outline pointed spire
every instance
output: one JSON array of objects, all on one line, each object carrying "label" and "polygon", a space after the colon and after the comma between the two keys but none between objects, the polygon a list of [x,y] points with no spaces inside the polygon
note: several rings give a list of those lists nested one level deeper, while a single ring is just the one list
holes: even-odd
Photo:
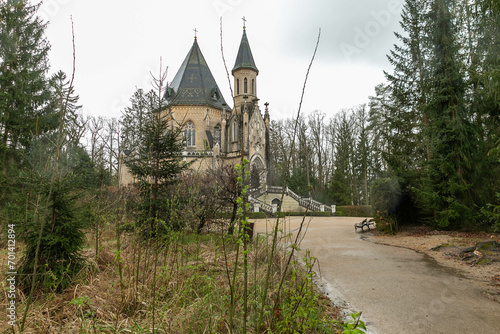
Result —
[{"label": "pointed spire", "polygon": [[269,110],[268,108],[269,104],[267,101],[264,105],[265,105],[265,113],[264,118],[265,120],[269,120],[270,119]]},{"label": "pointed spire", "polygon": [[[258,70],[255,64],[250,47],[246,33],[246,27],[244,24],[243,31],[243,35],[241,40],[240,45],[235,64],[232,70],[233,75],[234,71],[241,68],[247,68],[255,70],[258,75]],[[243,18],[245,23],[246,19]]]},{"label": "pointed spire", "polygon": [[222,110],[226,104],[224,99],[198,45],[196,35],[194,41],[190,50],[174,78],[167,88],[164,98],[169,105],[206,105],[217,108]]}]

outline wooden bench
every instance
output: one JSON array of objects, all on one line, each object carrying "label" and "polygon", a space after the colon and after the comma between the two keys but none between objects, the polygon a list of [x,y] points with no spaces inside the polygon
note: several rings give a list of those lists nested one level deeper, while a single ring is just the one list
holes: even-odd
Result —
[{"label": "wooden bench", "polygon": [[367,229],[370,230],[370,226],[371,226],[375,227],[375,223],[374,219],[369,219],[371,220],[365,219],[363,221],[358,223],[354,224],[355,230],[356,232],[359,227],[363,232],[365,226],[369,228]]}]

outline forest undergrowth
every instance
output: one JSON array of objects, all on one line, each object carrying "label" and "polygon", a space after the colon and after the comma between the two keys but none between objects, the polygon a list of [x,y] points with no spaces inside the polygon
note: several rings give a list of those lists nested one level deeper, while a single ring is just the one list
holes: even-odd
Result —
[{"label": "forest undergrowth", "polygon": [[[132,231],[123,231],[116,221],[103,224],[99,237],[99,246],[97,256],[95,246],[96,235],[94,231],[86,231],[87,243],[82,254],[86,260],[86,266],[74,280],[73,284],[61,293],[39,293],[29,311],[23,333],[109,333],[113,332],[136,333],[241,333],[245,311],[247,316],[246,333],[256,333],[257,322],[262,321],[261,333],[341,333],[341,310],[333,306],[329,300],[318,292],[313,282],[314,273],[312,267],[314,260],[307,256],[302,259],[305,266],[300,265],[295,257],[288,265],[287,249],[276,252],[271,260],[268,295],[265,299],[263,318],[259,319],[263,287],[266,279],[271,249],[270,238],[258,235],[248,245],[246,304],[245,302],[243,261],[238,261],[238,237],[225,234],[222,224],[212,231],[199,234],[186,231],[172,232],[160,240],[146,240],[139,234]],[[22,315],[27,296],[19,291],[18,315]],[[282,290],[277,298],[283,271],[286,272]],[[4,333],[19,333],[19,327],[10,327]],[[280,245],[290,244],[284,235],[279,240]],[[1,295],[1,304],[6,305],[6,292]],[[0,317],[7,319],[4,306],[0,311]],[[53,291],[57,290],[57,282],[53,282]]]}]

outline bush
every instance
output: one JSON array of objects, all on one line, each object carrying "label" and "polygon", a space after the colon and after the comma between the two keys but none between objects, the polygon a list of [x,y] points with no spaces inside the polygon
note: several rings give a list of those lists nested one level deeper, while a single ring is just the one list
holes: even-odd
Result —
[{"label": "bush", "polygon": [[[85,262],[81,254],[85,241],[85,237],[81,220],[76,217],[75,198],[70,195],[69,184],[55,184],[53,191],[48,191],[50,196],[48,206],[44,213],[44,224],[39,220],[28,221],[22,232],[22,239],[26,244],[25,252],[18,271],[21,276],[20,287],[26,291],[34,284],[36,290],[55,291],[60,292],[70,285],[73,278],[83,266]],[[31,281],[38,253],[37,274],[34,281]]]},{"label": "bush", "polygon": [[336,209],[335,216],[357,217],[371,217],[372,215],[372,207],[370,206],[337,206]]},{"label": "bush", "polygon": [[[326,211],[322,212],[318,211],[310,211],[308,212],[281,212],[279,216],[281,217],[292,216],[311,216],[326,217],[330,217],[331,215],[330,211]],[[268,214],[265,212],[247,212],[246,216],[250,219],[261,219],[270,218],[274,215]],[[217,219],[231,219],[231,212],[219,212],[216,216]],[[274,216],[278,214],[277,212]]]},{"label": "bush", "polygon": [[372,184],[371,190],[372,206],[373,215],[378,226],[386,226],[393,234],[397,233],[398,227],[398,223],[396,214],[398,207],[401,202],[402,194],[401,189],[397,180],[389,178],[376,179]]},{"label": "bush", "polygon": [[291,216],[312,216],[327,217],[331,216],[331,215],[330,211],[323,211],[325,212],[317,211],[309,211],[307,212],[282,212],[280,213],[280,217]]},{"label": "bush", "polygon": [[267,218],[267,214],[264,212],[249,212],[251,213],[247,213],[248,218],[251,219],[263,219]]}]

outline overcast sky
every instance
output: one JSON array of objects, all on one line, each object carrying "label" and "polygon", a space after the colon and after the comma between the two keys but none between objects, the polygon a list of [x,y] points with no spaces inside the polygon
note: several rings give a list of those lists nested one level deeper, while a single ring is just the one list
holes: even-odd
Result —
[{"label": "overcast sky", "polygon": [[156,0],[105,0],[45,0],[39,12],[42,17],[50,22],[46,34],[53,48],[50,53],[51,73],[61,69],[70,75],[72,67],[71,16],[73,17],[76,49],[76,70],[74,86],[86,113],[110,117],[119,117],[136,87],[150,89],[151,76],[148,72],[159,73],[160,56],[168,71],[167,81],[172,80],[192,45],[196,27],[200,48],[226,100],[230,101],[230,92],[220,52],[219,19],[223,18],[223,39],[225,56],[229,70],[233,67],[241,38],[243,22],[241,18],[245,15],[248,38],[259,73],[257,84],[261,104],[268,101],[272,119],[291,117],[298,107],[303,83],[320,27],[322,33],[318,52],[310,74],[302,110],[306,113],[319,109],[329,116],[344,108],[349,108],[367,102],[376,85],[384,81],[383,70],[391,70],[386,57],[396,40],[392,31],[400,30],[399,23],[402,0],[190,0],[186,1]]}]

